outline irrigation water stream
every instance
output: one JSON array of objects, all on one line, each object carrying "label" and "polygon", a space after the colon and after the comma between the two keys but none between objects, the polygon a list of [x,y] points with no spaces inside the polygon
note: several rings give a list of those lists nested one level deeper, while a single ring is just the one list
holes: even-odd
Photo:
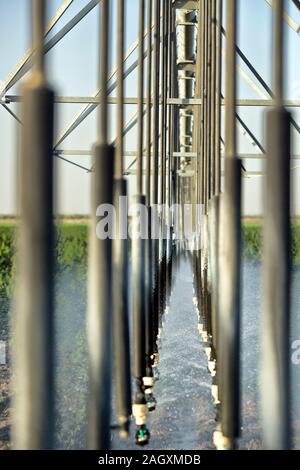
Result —
[{"label": "irrigation water stream", "polygon": [[[162,335],[159,345],[160,360],[158,365],[159,377],[155,387],[155,396],[157,400],[157,409],[150,414],[149,425],[151,436],[149,448],[154,449],[175,449],[179,450],[209,448],[214,427],[214,409],[210,391],[211,381],[207,368],[206,356],[202,347],[197,327],[197,314],[192,301],[193,294],[192,274],[189,261],[183,257],[174,274],[174,281],[169,307],[169,312],[164,314]],[[121,442],[116,436],[113,441],[113,448],[128,448],[128,442]],[[134,448],[134,439],[133,434],[129,442],[129,448]]]}]

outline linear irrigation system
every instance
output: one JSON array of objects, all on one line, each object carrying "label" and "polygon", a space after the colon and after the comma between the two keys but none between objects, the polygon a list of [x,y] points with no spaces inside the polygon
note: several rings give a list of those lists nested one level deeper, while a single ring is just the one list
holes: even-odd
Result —
[{"label": "linear irrigation system", "polygon": [[[161,333],[163,315],[171,294],[173,262],[187,250],[192,261],[195,299],[199,320],[198,325],[212,377],[212,394],[217,412],[217,425],[213,438],[216,449],[236,449],[241,432],[240,383],[241,216],[241,177],[260,176],[262,172],[247,172],[247,158],[266,158],[263,282],[263,322],[261,375],[262,379],[261,394],[264,447],[270,449],[287,449],[291,447],[289,354],[290,226],[290,193],[291,161],[299,159],[299,155],[291,155],[291,134],[299,135],[300,128],[288,110],[300,106],[299,101],[283,101],[284,77],[284,22],[299,36],[300,27],[284,10],[283,0],[266,0],[273,12],[274,42],[273,90],[268,85],[236,44],[237,0],[139,0],[138,40],[125,52],[125,0],[117,0],[117,65],[109,72],[110,35],[109,24],[111,1],[91,0],[49,40],[48,35],[74,1],[66,0],[45,27],[45,0],[34,0],[32,4],[33,18],[33,45],[4,83],[0,94],[1,104],[22,126],[20,169],[21,220],[14,307],[14,382],[15,386],[13,444],[16,449],[48,449],[53,447],[54,385],[53,270],[53,157],[75,164],[70,158],[77,155],[93,155],[93,165],[87,169],[92,180],[91,207],[91,225],[89,241],[87,326],[89,355],[89,387],[87,441],[89,449],[109,449],[111,428],[111,404],[114,397],[120,435],[127,438],[133,417],[136,428],[136,443],[141,446],[149,442],[148,414],[155,411],[154,391],[159,359],[157,340]],[[92,97],[58,97],[46,80],[45,55],[95,7],[99,8],[99,88]],[[92,150],[61,150],[61,144],[96,108],[98,112],[98,138]],[[242,106],[268,107],[265,148],[242,119],[238,110]],[[55,103],[76,103],[84,106],[55,141],[53,135]],[[116,211],[115,236],[99,237],[99,221],[113,205]],[[135,182],[137,211],[132,216],[132,240],[128,239],[128,208],[125,202],[133,178]],[[237,73],[258,93],[259,99],[236,100]],[[237,131],[241,131],[258,150],[257,154],[237,155]],[[138,75],[137,97],[124,98],[124,81],[136,68]],[[116,139],[109,141],[109,104],[116,105]],[[124,151],[124,137],[134,126],[137,131],[136,150]],[[12,95],[8,91],[30,71],[21,96]],[[127,104],[136,104],[136,111],[126,123],[124,109]],[[19,102],[23,103],[22,118],[10,110],[10,103]],[[237,56],[255,78],[255,82],[237,63]],[[221,137],[222,107],[225,114],[225,138]],[[123,161],[127,155],[135,158],[127,169]],[[186,205],[189,209],[190,233],[187,229]],[[224,6],[226,10],[226,25],[221,26]],[[223,76],[225,81],[225,97],[221,94]],[[129,334],[131,313],[134,333]],[[113,379],[115,383],[113,398],[111,383]],[[129,62],[137,51],[137,60]],[[222,53],[226,58],[222,68]]]}]

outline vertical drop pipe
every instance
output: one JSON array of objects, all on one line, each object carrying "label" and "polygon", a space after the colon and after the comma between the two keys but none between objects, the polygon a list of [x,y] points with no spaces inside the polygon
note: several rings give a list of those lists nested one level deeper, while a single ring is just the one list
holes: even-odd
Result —
[{"label": "vertical drop pipe", "polygon": [[[133,408],[133,415],[135,419],[137,427],[136,436],[136,444],[141,445],[147,444],[150,438],[150,434],[146,426],[146,422],[148,411],[144,390],[144,386],[143,379],[146,374],[146,334],[145,301],[146,286],[145,281],[145,254],[146,238],[145,233],[147,222],[144,216],[146,209],[146,198],[143,194],[143,137],[144,125],[143,121],[144,75],[144,63],[143,59],[144,45],[145,0],[140,0],[139,5],[139,24],[138,73],[138,100],[137,133],[137,194],[135,198],[136,207],[137,207],[133,222],[132,259],[133,289],[133,325],[134,347],[134,374],[136,381],[136,390]],[[138,234],[138,225],[140,229]]]},{"label": "vertical drop pipe", "polygon": [[34,0],[32,4],[33,17],[34,69],[23,90],[23,122],[21,142],[20,169],[20,188],[21,220],[17,266],[17,277],[14,310],[15,343],[14,360],[14,386],[15,392],[13,411],[13,445],[16,450],[44,450],[53,448],[54,400],[54,371],[53,292],[53,159],[52,155],[53,135],[53,109],[54,95],[46,80],[43,50],[46,2],[42,0]]},{"label": "vertical drop pipe", "polygon": [[[107,94],[108,60],[109,20],[109,0],[102,0],[101,5],[100,32],[100,59],[99,64],[100,86],[101,92],[99,105],[99,137],[93,151],[94,165],[94,171],[92,175],[91,198],[92,213],[89,244],[87,331],[88,337],[89,371],[88,424],[87,435],[87,445],[90,450],[104,450],[109,449],[110,441],[111,378],[112,360],[112,280],[112,241],[109,234],[101,231],[101,218],[98,225],[98,216],[106,216],[106,211],[111,211],[113,202],[114,164],[114,148],[108,144],[108,117]],[[107,221],[111,224],[112,220]]]},{"label": "vertical drop pipe", "polygon": [[210,108],[211,108],[210,123],[211,131],[210,138],[211,176],[211,181],[210,185],[211,189],[210,194],[211,197],[215,195],[215,183],[216,161],[215,151],[216,131],[215,127],[216,121],[216,63],[217,59],[216,52],[216,41],[217,37],[216,24],[216,19],[217,9],[216,0],[212,0],[211,15],[211,69],[210,92],[211,99]]},{"label": "vertical drop pipe", "polygon": [[151,208],[152,222],[151,226],[152,232],[153,280],[153,289],[154,293],[153,300],[153,322],[154,326],[153,331],[154,365],[157,361],[158,355],[157,350],[156,339],[158,331],[158,306],[159,302],[158,295],[158,273],[159,255],[158,226],[157,220],[158,192],[159,157],[159,123],[160,119],[159,108],[159,94],[160,72],[160,10],[161,0],[154,0],[154,27],[153,50],[153,102],[152,125],[152,165]]},{"label": "vertical drop pipe", "polygon": [[165,30],[165,37],[164,41],[165,45],[165,54],[164,58],[165,66],[165,75],[164,98],[164,105],[165,109],[164,118],[164,167],[163,190],[163,205],[164,209],[163,224],[163,251],[165,260],[164,271],[165,282],[164,293],[164,307],[166,306],[167,296],[167,266],[168,258],[167,260],[168,244],[168,208],[167,204],[168,174],[168,152],[169,148],[168,144],[169,142],[168,135],[169,129],[168,124],[169,114],[171,107],[168,106],[169,88],[170,81],[169,80],[169,62],[170,54],[169,33],[170,23],[169,19],[171,6],[169,1],[167,0],[165,4],[164,14]]},{"label": "vertical drop pipe", "polygon": [[201,31],[202,35],[201,54],[201,96],[201,108],[200,137],[200,169],[201,167],[200,175],[200,204],[205,205],[206,184],[205,175],[206,177],[205,150],[205,141],[206,111],[206,94],[205,90],[206,86],[206,55],[207,33],[207,0],[202,1],[201,14]]},{"label": "vertical drop pipe", "polygon": [[208,265],[207,260],[208,255],[207,244],[208,240],[207,233],[207,215],[209,188],[209,142],[209,101],[209,95],[208,91],[210,86],[209,75],[209,57],[210,43],[209,36],[210,30],[209,23],[210,13],[209,0],[205,0],[203,7],[204,20],[203,39],[204,43],[203,56],[203,98],[202,103],[203,113],[202,117],[203,121],[202,128],[202,199],[203,209],[202,228],[201,251],[201,259],[200,263],[201,267],[201,311],[203,322],[203,331],[202,336],[205,343],[208,343],[207,351],[209,351],[209,335],[210,325],[208,311],[207,280],[207,269]]},{"label": "vertical drop pipe", "polygon": [[236,34],[237,12],[236,0],[227,0],[226,5],[226,53],[225,106],[225,189],[221,198],[220,231],[219,236],[220,240],[219,249],[220,262],[219,269],[220,276],[219,323],[218,335],[220,348],[218,354],[219,375],[222,401],[221,406],[221,421],[223,437],[223,444],[225,449],[234,448],[240,433],[240,319],[241,265],[241,169],[240,162],[236,155],[236,133],[235,112],[236,90]]},{"label": "vertical drop pipe", "polygon": [[269,449],[289,449],[291,445],[290,412],[289,338],[290,332],[290,234],[290,123],[291,117],[289,112],[283,107],[283,59],[284,55],[283,0],[275,0],[274,5],[275,17],[274,40],[274,67],[275,89],[274,107],[266,115],[267,123],[266,127],[267,135],[267,167],[265,203],[263,278],[264,294],[263,307],[261,393],[264,448]]},{"label": "vertical drop pipe", "polygon": [[[202,327],[199,308],[201,296],[200,295],[200,287],[201,283],[200,272],[201,250],[200,252],[201,232],[201,198],[202,182],[201,180],[202,174],[201,155],[202,141],[202,101],[201,106],[197,106],[195,113],[194,124],[196,135],[196,216],[196,226],[197,234],[194,259],[195,266],[194,269],[194,281],[195,301],[198,317],[198,326],[199,332]],[[203,98],[203,81],[202,77],[203,69],[203,38],[204,4],[200,3],[197,15],[198,24],[197,43],[196,77],[196,92],[199,99]]]},{"label": "vertical drop pipe", "polygon": [[212,201],[214,194],[215,158],[214,154],[215,148],[215,98],[216,76],[216,53],[215,49],[216,43],[216,27],[215,29],[216,4],[216,0],[210,0],[209,23],[209,84],[208,88],[209,98],[208,107],[209,111],[208,120],[208,135],[207,139],[208,143],[208,171],[209,189],[208,196],[207,217],[205,217],[207,236],[206,240],[207,244],[206,246],[207,264],[206,279],[207,283],[206,288],[206,306],[208,321],[208,331],[210,343],[209,349],[207,349],[209,365],[209,369],[213,375],[215,372],[214,367],[213,328],[214,319],[212,317],[213,310],[212,299],[213,292],[215,288],[215,276],[213,271],[215,266],[215,250],[213,246],[216,242],[215,233],[216,235],[216,225],[212,220],[216,217],[213,213],[215,209],[215,205]]},{"label": "vertical drop pipe", "polygon": [[[168,160],[167,183],[167,211],[168,216],[167,221],[168,232],[167,247],[167,260],[168,264],[167,277],[167,299],[169,300],[171,294],[172,280],[172,265],[173,243],[172,202],[172,190],[173,192],[172,183],[173,158],[174,146],[174,107],[169,105],[168,110]],[[174,81],[175,79],[173,71],[174,50],[174,35],[175,13],[171,0],[169,0],[169,16],[168,20],[169,24],[168,29],[168,46],[169,51],[168,68],[168,97],[171,98],[175,96],[174,88]]]},{"label": "vertical drop pipe", "polygon": [[216,108],[215,113],[215,162],[214,193],[215,195],[220,194],[221,190],[221,108],[221,98],[222,76],[222,22],[223,0],[217,0],[216,15],[216,72],[215,105]]},{"label": "vertical drop pipe", "polygon": [[118,0],[117,21],[117,104],[116,108],[117,116],[117,128],[116,151],[114,186],[114,203],[116,211],[116,237],[113,242],[113,268],[114,288],[113,323],[114,339],[113,343],[114,349],[115,387],[116,395],[116,411],[120,433],[122,437],[128,436],[132,404],[131,389],[130,344],[129,326],[128,291],[128,216],[127,191],[127,182],[123,175],[123,164],[124,148],[123,139],[124,117],[124,46],[125,24],[125,0]]},{"label": "vertical drop pipe", "polygon": [[212,169],[211,180],[211,192],[212,196],[210,205],[209,214],[211,220],[209,221],[210,227],[210,254],[211,292],[212,338],[213,352],[216,353],[217,319],[218,287],[218,236],[219,214],[220,173],[220,165],[221,161],[220,148],[220,118],[221,92],[220,88],[221,84],[221,36],[222,4],[221,0],[213,0],[212,5],[212,75],[212,87],[211,91],[212,101],[212,113],[211,117],[212,137],[211,142],[212,160],[211,165]]},{"label": "vertical drop pipe", "polygon": [[[196,66],[196,70],[195,74],[196,80],[196,85],[195,89],[196,97],[197,98],[201,99],[202,75],[202,65],[203,67],[202,58],[203,30],[203,22],[202,18],[203,12],[203,5],[199,5],[197,13],[197,43]],[[201,149],[201,105],[197,106],[194,112],[195,118],[194,116],[195,124],[194,122],[196,137],[196,203],[200,204],[201,173],[201,159],[200,161]],[[200,221],[198,217],[197,225],[199,226]],[[197,217],[201,214],[197,213]]]},{"label": "vertical drop pipe", "polygon": [[166,260],[165,256],[166,252],[166,242],[164,234],[165,230],[165,193],[166,163],[166,96],[167,74],[167,68],[166,25],[166,17],[167,3],[165,0],[162,4],[162,28],[161,51],[161,67],[162,71],[161,90],[161,121],[160,132],[161,136],[160,145],[160,166],[159,184],[160,188],[159,193],[159,207],[160,220],[159,243],[159,260],[158,283],[158,294],[159,302],[158,307],[159,323],[158,336],[160,337],[162,326],[162,317],[164,309],[165,294],[166,280],[165,276],[166,272]]},{"label": "vertical drop pipe", "polygon": [[207,210],[208,178],[207,171],[208,167],[207,150],[207,141],[208,113],[208,71],[209,67],[208,66],[209,34],[209,6],[208,4],[209,0],[204,0],[204,38],[204,91],[203,114],[204,112],[203,121],[203,163],[203,195],[204,213],[206,214]]},{"label": "vertical drop pipe", "polygon": [[[172,66],[171,70],[172,76],[172,97],[177,98],[178,96],[178,83],[177,60],[176,22],[176,9],[171,7],[173,16],[172,23]],[[178,173],[180,161],[178,158],[172,158],[171,177],[171,198],[172,204],[177,205],[178,203],[178,183],[179,177]],[[179,106],[172,107],[173,115],[172,123],[171,127],[172,131],[172,146],[175,153],[179,151]],[[178,246],[177,242],[178,238],[178,210],[176,206],[172,213],[172,219],[174,238],[175,239],[173,247],[174,259],[176,259]]]},{"label": "vertical drop pipe", "polygon": [[[206,148],[207,182],[207,205],[211,195],[211,164],[212,160],[211,143],[211,135],[212,131],[211,126],[211,114],[212,110],[211,105],[211,95],[212,65],[212,4],[212,0],[208,0],[208,29],[207,33],[208,37],[207,52],[207,85],[206,89],[207,99],[206,103],[207,105],[207,123],[206,130],[207,134],[206,141]],[[206,214],[207,212],[208,206],[206,209]]]},{"label": "vertical drop pipe", "polygon": [[211,241],[210,245],[211,255],[211,273],[213,286],[212,291],[212,342],[214,354],[216,361],[212,389],[212,394],[215,404],[219,407],[220,402],[217,371],[217,351],[218,331],[219,275],[219,235],[220,213],[221,172],[221,149],[220,145],[221,137],[221,94],[222,62],[222,0],[217,0],[216,5],[216,50],[215,67],[216,71],[215,104],[215,135],[213,191],[214,195],[212,199],[210,208],[211,216],[210,225]]},{"label": "vertical drop pipe", "polygon": [[208,285],[210,300],[211,330],[212,348],[212,361],[210,361],[210,369],[213,376],[215,375],[216,342],[215,344],[216,332],[216,324],[217,310],[216,308],[218,296],[217,291],[217,269],[218,247],[218,191],[216,187],[216,174],[218,162],[216,155],[216,105],[217,65],[217,30],[216,26],[217,22],[217,4],[216,0],[212,0],[211,35],[212,52],[211,55],[211,123],[210,121],[211,132],[210,153],[211,151],[210,177],[211,181],[210,186],[210,199],[208,205],[208,231],[209,235],[208,240],[208,255],[209,285]]},{"label": "vertical drop pipe", "polygon": [[155,401],[153,395],[153,391],[154,381],[152,367],[153,343],[153,283],[152,260],[151,220],[151,126],[152,108],[151,104],[152,94],[152,8],[153,4],[152,0],[147,0],[147,66],[146,89],[146,180],[145,184],[146,190],[146,204],[148,216],[148,234],[146,242],[146,307],[146,339],[146,372],[143,381],[149,410],[155,409]]}]

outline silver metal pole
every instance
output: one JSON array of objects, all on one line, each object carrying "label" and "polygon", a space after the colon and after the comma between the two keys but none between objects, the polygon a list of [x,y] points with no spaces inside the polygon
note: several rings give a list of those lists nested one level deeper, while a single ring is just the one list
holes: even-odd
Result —
[{"label": "silver metal pole", "polygon": [[229,447],[235,447],[235,440],[240,434],[240,375],[239,358],[240,336],[240,319],[239,314],[240,310],[241,246],[241,171],[240,162],[236,157],[236,134],[235,111],[236,89],[236,50],[235,52],[237,12],[236,0],[227,0],[226,21],[227,42],[226,47],[226,80],[225,103],[225,191],[221,198],[220,243],[220,249],[219,320],[218,342],[220,347],[218,358],[222,404],[221,413],[222,431]]},{"label": "silver metal pole", "polygon": [[218,199],[214,197],[215,193],[215,174],[216,170],[215,147],[215,141],[216,137],[215,126],[216,121],[215,117],[216,71],[216,0],[210,0],[209,23],[209,78],[208,85],[209,101],[208,106],[209,110],[208,123],[208,177],[209,183],[208,198],[209,196],[207,215],[205,219],[207,225],[206,229],[207,237],[205,238],[206,246],[204,247],[207,257],[204,264],[207,264],[206,276],[204,284],[206,301],[208,334],[209,346],[206,350],[208,358],[209,369],[214,377],[215,372],[216,346],[215,338],[216,336],[216,314],[217,296],[215,295],[217,290],[217,268],[218,246]]},{"label": "silver metal pole", "polygon": [[211,109],[211,118],[210,122],[211,134],[210,146],[211,162],[211,189],[210,193],[211,197],[215,195],[216,165],[216,157],[215,153],[216,147],[216,131],[215,127],[216,121],[216,58],[217,60],[216,53],[216,0],[212,0],[211,23],[211,79],[210,83],[211,103],[210,105]]},{"label": "silver metal pole", "polygon": [[54,98],[53,93],[46,83],[45,70],[43,55],[43,36],[45,21],[45,1],[36,0],[32,3],[35,53],[35,64],[34,71],[24,87],[23,118],[24,125],[22,131],[20,167],[20,185],[21,221],[18,258],[18,270],[16,287],[14,313],[15,339],[14,369],[15,373],[14,384],[15,393],[13,411],[13,444],[15,449],[32,450],[52,449],[53,443],[54,389],[53,385],[53,344],[54,340],[53,321],[53,197],[53,161],[52,156],[53,134],[53,108]]},{"label": "silver metal pole", "polygon": [[226,17],[226,30],[227,34],[226,39],[226,59],[225,70],[226,74],[225,89],[225,158],[236,158],[236,136],[235,113],[236,89],[236,53],[235,49],[236,35],[236,17],[237,11],[236,0],[230,0],[227,2]]},{"label": "silver metal pole", "polygon": [[112,283],[112,241],[108,238],[97,238],[102,235],[97,233],[97,227],[98,219],[96,215],[98,208],[113,204],[114,149],[104,144],[96,144],[94,152],[94,163],[95,169],[92,179],[92,218],[90,231],[89,252],[88,295],[88,314],[87,319],[88,325],[89,367],[88,431],[88,448],[92,450],[102,450],[109,449],[110,443],[110,423],[112,350],[111,351]]},{"label": "silver metal pole", "polygon": [[161,67],[162,71],[161,90],[161,123],[160,158],[160,165],[159,184],[160,188],[159,195],[159,205],[160,203],[159,214],[160,219],[159,222],[160,227],[159,232],[159,255],[158,278],[158,299],[159,301],[157,306],[158,310],[157,313],[159,317],[159,327],[158,334],[160,334],[162,316],[164,308],[165,292],[165,256],[166,240],[164,239],[165,221],[165,209],[164,205],[165,199],[166,158],[166,96],[167,74],[167,59],[166,36],[166,18],[167,4],[165,0],[162,4],[161,18],[162,24],[161,55]]},{"label": "silver metal pole", "polygon": [[159,89],[160,67],[160,0],[154,0],[154,40],[153,55],[154,59],[153,70],[153,101],[154,105],[153,114],[152,137],[153,152],[152,159],[152,169],[153,173],[152,184],[152,195],[151,200],[152,204],[158,204],[158,168],[159,146]]},{"label": "silver metal pole", "polygon": [[201,234],[199,229],[201,222],[201,214],[199,208],[202,201],[202,188],[203,190],[202,179],[203,171],[202,162],[203,134],[203,100],[203,70],[204,66],[203,62],[204,34],[204,3],[199,1],[198,18],[197,54],[196,67],[196,97],[202,100],[202,104],[194,111],[195,127],[194,131],[196,134],[196,198],[197,210],[196,214],[197,232],[197,237],[194,258],[194,286],[197,305],[198,319],[199,329],[201,322],[200,312],[201,294],[201,253],[200,248]]},{"label": "silver metal pole", "polygon": [[206,160],[207,172],[206,176],[207,182],[207,205],[211,195],[211,165],[212,161],[211,146],[211,135],[212,131],[211,126],[211,113],[212,109],[211,104],[211,94],[212,64],[211,58],[212,56],[212,0],[208,0],[208,28],[207,33],[208,37],[207,52],[207,81],[206,92],[207,98],[206,103],[207,107],[206,112],[207,116],[206,123]]},{"label": "silver metal pole", "polygon": [[283,28],[283,8],[284,0],[275,0],[274,3],[275,25],[274,30],[275,30],[274,37],[274,50],[276,51],[274,55],[274,89],[275,95],[274,99],[275,103],[279,106],[283,106],[283,75],[284,71],[283,62],[284,47]]},{"label": "silver metal pole", "polygon": [[203,81],[203,85],[202,125],[202,169],[201,173],[202,185],[202,199],[204,214],[202,221],[204,230],[202,235],[201,258],[200,264],[201,268],[201,310],[203,322],[203,337],[206,343],[209,338],[208,334],[210,329],[208,310],[207,274],[208,260],[208,249],[207,245],[208,241],[207,232],[207,218],[209,187],[209,177],[210,179],[209,170],[209,124],[209,89],[210,87],[209,72],[210,67],[209,62],[209,57],[210,43],[209,39],[210,29],[209,25],[210,11],[209,4],[210,0],[206,0],[203,6]]},{"label": "silver metal pole", "polygon": [[201,27],[200,29],[202,37],[200,54],[201,52],[201,61],[200,59],[201,67],[201,87],[200,96],[201,100],[200,125],[200,138],[199,136],[200,144],[200,153],[199,157],[200,163],[200,181],[199,200],[200,204],[204,204],[204,191],[205,193],[204,184],[204,135],[205,103],[204,104],[205,96],[205,55],[206,33],[206,3],[202,1],[202,6],[200,11],[200,15]]},{"label": "silver metal pole", "polygon": [[[159,178],[158,174],[159,166],[159,122],[160,118],[159,113],[159,93],[160,71],[160,12],[161,0],[154,0],[154,34],[153,55],[154,59],[153,68],[153,112],[152,135],[153,154],[152,155],[152,182],[151,211],[156,211],[158,202],[158,186]],[[158,280],[159,245],[157,239],[153,239],[152,247],[153,263],[153,283],[154,287],[153,308],[153,319],[154,327],[153,338],[154,354],[157,354],[156,339],[158,328],[158,298],[157,294]],[[153,227],[151,228],[157,231],[158,227]]]},{"label": "silver metal pole", "polygon": [[137,194],[135,201],[140,208],[134,216],[136,226],[140,223],[140,234],[136,233],[133,239],[132,246],[133,299],[133,326],[134,348],[134,375],[136,379],[136,391],[133,412],[137,426],[136,439],[136,444],[143,445],[147,443],[150,437],[150,433],[146,427],[146,420],[148,410],[145,397],[143,380],[146,375],[146,303],[145,299],[146,291],[146,273],[145,269],[146,253],[145,249],[146,245],[145,241],[146,237],[144,231],[147,231],[147,223],[143,216],[147,212],[146,207],[146,198],[143,194],[143,110],[144,76],[144,69],[143,56],[144,42],[145,0],[140,0],[139,17],[139,48],[138,71],[138,121],[137,144]]},{"label": "silver metal pole", "polygon": [[124,147],[123,142],[124,112],[124,48],[125,26],[124,0],[118,0],[117,27],[117,64],[118,68],[117,75],[117,111],[116,109],[117,123],[116,156],[115,175],[114,186],[115,184],[114,199],[117,219],[116,222],[116,237],[113,242],[114,309],[113,307],[114,316],[113,320],[114,342],[115,385],[116,393],[116,407],[120,432],[121,437],[127,437],[129,430],[132,403],[131,396],[130,338],[129,331],[128,272],[128,214],[127,191],[127,182],[123,177],[123,163]]},{"label": "silver metal pole", "polygon": [[[169,263],[168,286],[168,296],[171,292],[171,286],[172,266],[171,268],[173,245],[172,239],[173,233],[173,227],[171,210],[172,200],[172,190],[173,192],[172,184],[173,180],[172,176],[174,145],[174,125],[175,127],[174,118],[174,113],[175,111],[173,107],[168,107],[168,164],[167,181],[168,191],[167,196],[168,218],[167,222],[170,232],[170,239],[168,240],[167,251],[167,259]],[[175,27],[175,9],[173,9],[172,1],[169,0],[169,12],[168,41],[169,57],[168,64],[168,97],[174,96],[175,92],[174,81],[175,80],[173,63],[174,59],[174,42],[173,38]]]},{"label": "silver metal pole", "polygon": [[204,9],[204,54],[203,58],[204,62],[204,71],[203,69],[204,77],[203,86],[204,90],[203,101],[203,155],[202,159],[203,175],[203,201],[205,214],[207,211],[207,196],[208,192],[207,157],[207,98],[208,76],[208,65],[207,67],[208,59],[208,0],[205,0]]},{"label": "silver metal pole", "polygon": [[223,0],[217,0],[217,22],[216,29],[217,27],[216,50],[216,118],[215,129],[216,133],[215,140],[215,185],[214,190],[215,194],[219,194],[221,190],[221,125],[221,97],[222,75],[222,12]]},{"label": "silver metal pole", "polygon": [[147,5],[147,82],[146,127],[146,202],[148,214],[148,238],[146,241],[146,377],[144,377],[144,385],[147,396],[152,402],[151,406],[155,407],[152,392],[154,382],[152,368],[152,362],[151,358],[153,353],[153,283],[152,260],[151,220],[151,209],[150,205],[151,193],[151,116],[152,118],[151,109],[152,75],[152,37],[151,33],[152,27],[152,8],[153,4],[152,0],[148,0]]},{"label": "silver metal pole", "polygon": [[89,247],[88,300],[87,328],[88,332],[89,362],[89,389],[88,412],[88,449],[104,450],[109,448],[110,442],[111,375],[112,361],[111,339],[112,327],[112,241],[108,234],[103,232],[97,227],[99,215],[105,216],[101,208],[106,208],[113,203],[114,149],[108,145],[108,124],[107,87],[108,53],[109,15],[109,0],[102,0],[100,31],[100,78],[101,92],[99,119],[99,140],[94,149],[94,172],[92,178],[92,214]]},{"label": "silver metal pole", "polygon": [[[218,414],[220,407],[221,389],[219,386],[218,363],[218,342],[219,320],[218,316],[219,310],[219,244],[220,222],[220,203],[221,181],[221,96],[222,74],[222,7],[223,3],[222,0],[217,0],[216,9],[216,44],[215,73],[216,77],[215,98],[215,142],[211,144],[214,145],[214,179],[213,190],[214,196],[211,201],[209,209],[210,211],[209,229],[210,235],[210,261],[212,288],[212,308],[211,312],[212,318],[212,342],[215,360],[216,358],[212,375],[214,374],[212,381],[212,395],[216,405]],[[218,422],[217,429],[221,426]]]},{"label": "silver metal pole", "polygon": [[109,36],[109,24],[110,4],[109,0],[103,0],[101,6],[100,29],[100,54],[99,67],[100,87],[100,91],[99,95],[100,99],[100,105],[98,109],[99,117],[98,119],[99,123],[99,143],[108,144],[108,114],[107,91],[108,64]]},{"label": "silver metal pole", "polygon": [[291,116],[283,106],[283,64],[284,50],[283,27],[283,0],[276,0],[274,6],[275,13],[274,74],[276,95],[274,101],[274,108],[267,113],[267,167],[265,213],[264,236],[264,253],[263,276],[264,285],[262,355],[262,385],[261,390],[264,446],[268,449],[289,449],[291,445],[290,404],[290,359],[289,355],[290,313],[290,271],[291,267],[290,236],[290,132]]},{"label": "silver metal pole", "polygon": [[136,379],[136,391],[133,409],[133,415],[135,419],[137,427],[136,438],[136,444],[143,445],[148,442],[150,435],[146,425],[148,410],[145,397],[143,379],[146,375],[146,334],[145,311],[145,235],[147,231],[146,221],[144,217],[146,211],[145,204],[145,196],[138,194],[135,198],[135,202],[141,209],[140,213],[137,212],[138,219],[133,221],[137,226],[140,222],[141,231],[140,234],[135,234],[132,245],[132,272],[133,294],[133,316],[134,360],[134,375]]},{"label": "silver metal pole", "polygon": [[208,218],[209,248],[208,246],[209,252],[210,278],[211,284],[211,316],[212,334],[213,356],[215,359],[215,354],[217,350],[217,340],[218,304],[219,299],[218,290],[218,261],[219,257],[218,253],[219,229],[219,196],[213,196],[209,202],[208,208],[209,220]]},{"label": "silver metal pole", "polygon": [[152,12],[153,0],[148,0],[147,7],[147,68],[146,91],[146,172],[147,176],[146,181],[146,202],[148,207],[150,206],[151,190],[151,125],[152,93],[152,33],[151,35],[152,27]]},{"label": "silver metal pole", "polygon": [[[161,130],[160,153],[160,213],[161,237],[163,236],[165,220],[165,213],[164,208],[165,198],[166,166],[166,114],[167,110],[166,106],[167,92],[167,57],[168,57],[166,36],[167,32],[167,14],[168,4],[165,0],[162,5],[162,41],[161,45],[162,49],[161,65],[162,69],[161,94]],[[165,240],[160,237],[160,255],[161,259],[164,258]]]},{"label": "silver metal pole", "polygon": [[139,19],[139,37],[138,60],[138,115],[137,130],[138,134],[137,157],[137,165],[138,175],[137,184],[138,192],[141,196],[143,193],[143,139],[144,124],[143,119],[144,77],[144,34],[145,12],[145,0],[140,0]]},{"label": "silver metal pole", "polygon": [[124,149],[123,140],[124,118],[124,108],[123,110],[124,102],[124,39],[125,29],[124,0],[118,0],[117,36],[117,104],[116,108],[117,122],[116,152],[115,171],[115,177],[120,180],[123,176],[123,161]]}]

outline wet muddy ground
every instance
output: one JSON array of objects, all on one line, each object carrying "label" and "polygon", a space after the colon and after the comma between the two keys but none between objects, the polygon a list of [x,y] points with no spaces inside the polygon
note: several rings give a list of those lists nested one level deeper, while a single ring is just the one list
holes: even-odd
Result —
[{"label": "wet muddy ground", "polygon": [[[197,329],[197,313],[192,301],[193,295],[192,274],[190,265],[187,259],[183,257],[174,274],[174,283],[169,305],[169,312],[164,317],[164,323],[160,346],[160,359],[158,368],[160,377],[155,386],[155,396],[157,400],[157,408],[149,417],[149,428],[152,435],[148,449],[208,449],[212,447],[211,439],[215,424],[215,412],[210,392],[211,378],[207,370],[207,362],[200,336]],[[86,447],[87,353],[85,320],[86,302],[86,274],[83,270],[69,269],[57,275],[56,294],[56,449],[82,449]],[[245,262],[243,269],[242,324],[242,347],[241,354],[242,376],[242,403],[243,429],[239,447],[243,449],[261,448],[261,429],[259,417],[259,347],[261,300],[261,266],[259,262]],[[1,365],[0,377],[0,448],[9,448],[10,407],[9,396],[10,368]],[[300,365],[292,365],[293,392],[292,413],[295,447],[300,449]],[[291,342],[300,338],[300,270],[296,269],[293,277]],[[120,440],[115,431],[112,437],[112,449],[135,449],[133,424],[130,438],[124,441]],[[8,308],[7,299],[0,298],[0,312]]]}]

